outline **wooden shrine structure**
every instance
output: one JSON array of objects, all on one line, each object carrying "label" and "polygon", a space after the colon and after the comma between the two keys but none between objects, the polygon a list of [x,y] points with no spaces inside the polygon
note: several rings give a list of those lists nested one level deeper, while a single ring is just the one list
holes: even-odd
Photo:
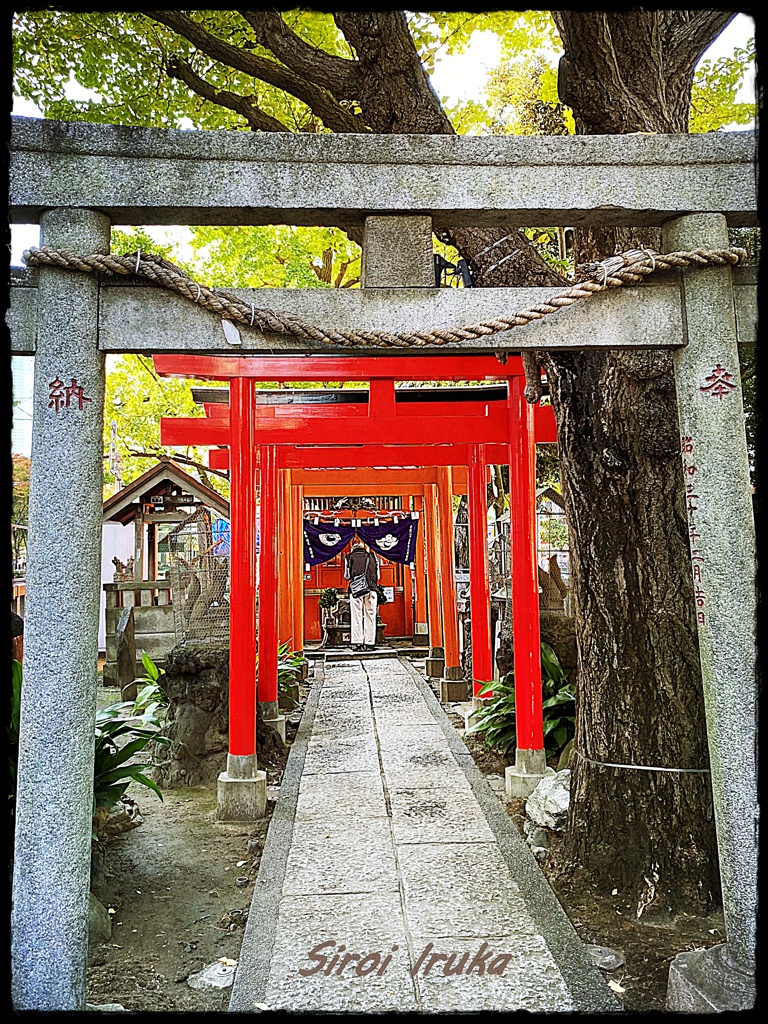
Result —
[{"label": "wooden shrine structure", "polygon": [[[329,445],[402,447],[390,465],[467,465],[475,567],[483,561],[479,519],[490,445],[508,446],[514,491],[527,518],[533,507],[532,445],[537,423],[511,359],[524,350],[667,349],[674,360],[684,470],[695,480],[696,516],[690,535],[698,624],[729,961],[749,976],[755,967],[756,842],[754,529],[736,345],[754,340],[755,271],[726,265],[659,274],[638,285],[615,288],[514,329],[447,334],[440,344],[364,353],[343,332],[379,330],[391,335],[474,324],[549,302],[557,288],[437,288],[434,275],[433,231],[445,227],[660,226],[664,252],[728,248],[728,226],[756,224],[754,133],[714,133],[696,136],[508,137],[321,135],[149,129],[13,117],[10,141],[10,216],[13,223],[40,223],[43,248],[84,256],[109,253],[111,225],[279,224],[352,226],[363,233],[361,289],[233,289],[247,314],[236,323],[200,308],[201,285],[182,295],[146,285],[140,254],[122,278],[47,264],[12,275],[9,321],[13,353],[35,355],[27,590],[12,912],[12,993],[16,1010],[84,1010],[102,502],[102,443],[106,353],[132,351],[170,358],[167,370],[231,380],[229,419],[194,423],[229,450],[233,492],[232,589],[249,598],[233,605],[231,753],[220,786],[220,812],[229,819],[263,813],[267,785],[255,757],[255,689],[247,661],[253,648],[251,519],[257,468],[266,517],[275,516],[281,461],[310,438],[323,467],[331,465]],[[367,380],[370,402],[339,417],[266,413],[253,400],[253,380]],[[452,380],[461,363],[461,379],[507,381],[508,398],[473,409],[405,411],[394,387],[394,380]],[[529,528],[512,529],[513,582],[521,607],[534,607],[537,590]],[[489,681],[486,573],[473,573],[473,675]],[[537,615],[520,622],[515,614],[515,645],[531,663],[518,671],[536,725]],[[516,773],[534,780],[544,764],[540,736],[518,734]],[[332,332],[274,330],[264,308]],[[277,635],[276,602],[263,602],[262,638]],[[271,541],[263,550],[262,581],[273,577],[277,553]],[[429,460],[443,445],[456,446],[444,463]],[[262,537],[276,537],[274,518],[261,524]]]}]

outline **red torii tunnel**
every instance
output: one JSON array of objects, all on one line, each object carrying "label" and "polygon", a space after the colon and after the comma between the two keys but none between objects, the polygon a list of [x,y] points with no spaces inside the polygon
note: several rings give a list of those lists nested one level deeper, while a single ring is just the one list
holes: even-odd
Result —
[{"label": "red torii tunnel", "polygon": [[[206,418],[162,418],[161,442],[165,445],[227,446],[229,452],[211,452],[211,468],[230,468],[231,544],[230,579],[230,756],[254,758],[256,737],[255,492],[257,472],[260,480],[261,527],[259,605],[258,700],[271,704],[277,700],[278,604],[278,521],[280,471],[364,467],[466,467],[469,521],[472,670],[475,694],[493,680],[487,543],[486,466],[508,463],[510,471],[510,518],[518,765],[544,771],[535,505],[535,443],[557,441],[552,408],[525,403],[522,359],[510,356],[504,364],[491,355],[325,356],[211,356],[154,355],[155,370],[161,375],[230,382],[229,405],[205,403]],[[256,381],[305,382],[368,381],[370,390],[347,390],[344,405],[257,403]],[[478,400],[444,401],[438,388],[425,399],[425,390],[395,389],[395,381],[507,382],[501,399],[479,393]],[[454,648],[455,609],[447,630]],[[451,500],[451,490],[442,487],[442,501]],[[439,614],[431,601],[430,612]]]}]

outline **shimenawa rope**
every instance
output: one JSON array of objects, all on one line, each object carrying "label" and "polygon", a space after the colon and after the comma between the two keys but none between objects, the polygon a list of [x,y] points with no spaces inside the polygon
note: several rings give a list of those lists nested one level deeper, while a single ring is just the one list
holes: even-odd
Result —
[{"label": "shimenawa rope", "polygon": [[81,255],[48,247],[34,247],[22,253],[27,266],[53,266],[85,272],[99,271],[108,275],[137,276],[174,291],[225,319],[273,333],[345,347],[405,348],[443,345],[487,337],[532,322],[603,290],[637,283],[655,271],[693,267],[735,265],[746,261],[746,250],[738,248],[695,250],[662,254],[646,249],[633,249],[600,262],[581,265],[577,282],[543,302],[499,318],[456,328],[433,328],[420,331],[392,333],[380,330],[337,330],[309,325],[293,314],[257,307],[224,291],[198,284],[171,262],[153,254],[137,252],[122,256],[110,254]]}]

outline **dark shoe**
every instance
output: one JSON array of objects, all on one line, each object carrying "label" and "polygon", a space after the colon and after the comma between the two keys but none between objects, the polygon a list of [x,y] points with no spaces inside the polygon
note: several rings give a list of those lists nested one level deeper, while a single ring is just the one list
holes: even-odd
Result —
[{"label": "dark shoe", "polygon": [[372,651],[376,650],[375,645],[364,645],[364,649],[368,651]]},{"label": "dark shoe", "polygon": [[352,650],[356,652],[360,652],[366,649],[364,645],[356,644],[357,645],[352,645]]}]

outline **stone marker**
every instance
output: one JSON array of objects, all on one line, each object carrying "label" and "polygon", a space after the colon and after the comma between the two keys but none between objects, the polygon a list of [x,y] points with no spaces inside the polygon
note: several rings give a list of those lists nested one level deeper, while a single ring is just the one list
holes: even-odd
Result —
[{"label": "stone marker", "polygon": [[132,605],[122,610],[117,623],[115,635],[116,649],[117,679],[123,700],[136,700],[137,686],[135,679],[136,671],[136,652],[134,626],[134,610]]}]

